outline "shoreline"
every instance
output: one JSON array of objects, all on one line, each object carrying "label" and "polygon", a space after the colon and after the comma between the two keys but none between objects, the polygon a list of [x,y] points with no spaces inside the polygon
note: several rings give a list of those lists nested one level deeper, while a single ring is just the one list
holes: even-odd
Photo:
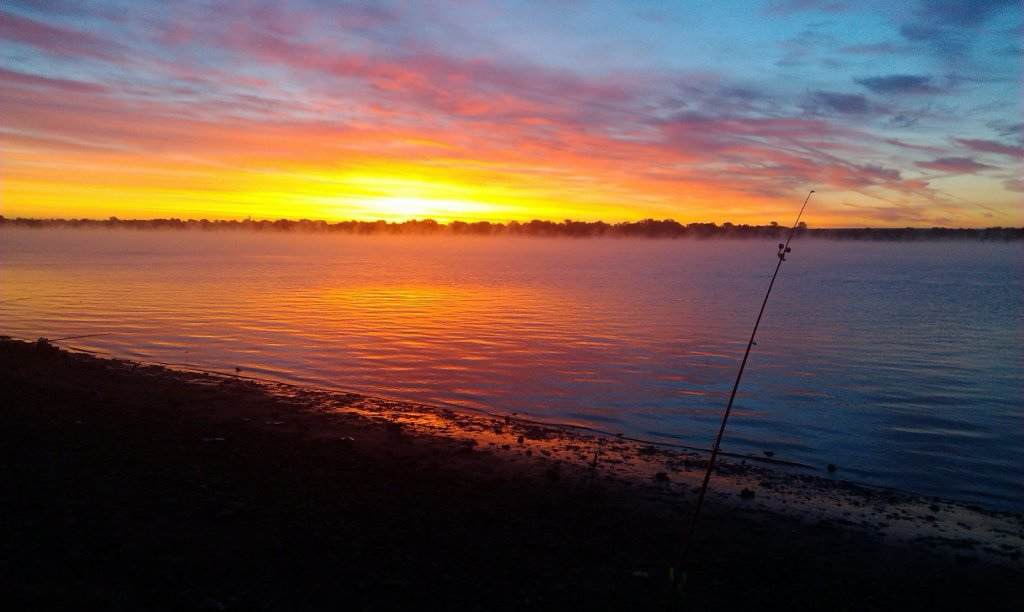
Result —
[{"label": "shoreline", "polygon": [[[614,223],[565,220],[557,222],[534,219],[527,221],[460,221],[438,222],[432,219],[397,221],[368,221],[346,220],[332,222],[306,219],[219,220],[166,218],[150,219],[77,219],[4,217],[0,214],[0,227],[36,229],[123,229],[149,231],[256,232],[264,234],[286,234],[290,233],[358,236],[507,237],[653,239],[775,239],[787,237],[790,228],[775,224],[757,225],[709,222],[681,223],[671,219],[658,220],[650,219]],[[1010,242],[1024,239],[1024,227],[835,227],[811,228],[804,224],[792,228],[796,235],[824,239],[881,241],[961,240]]]},{"label": "shoreline", "polygon": [[[113,334],[102,333],[46,340],[63,350],[116,361],[123,361],[145,366],[155,366],[187,374],[212,376],[255,382],[271,392],[289,394],[290,390],[343,395],[348,394],[368,397],[382,404],[419,407],[424,410],[446,410],[482,419],[502,419],[509,417],[518,423],[563,430],[570,434],[591,435],[662,449],[670,453],[697,454],[700,458],[710,454],[710,449],[684,443],[669,436],[646,437],[633,433],[618,433],[612,429],[604,429],[581,422],[547,420],[545,416],[516,412],[509,409],[490,410],[485,406],[465,405],[440,399],[427,399],[375,392],[372,387],[331,386],[331,381],[312,378],[289,378],[289,372],[256,367],[263,375],[253,375],[248,367],[245,371],[180,361],[161,361],[138,354],[125,346],[90,349],[66,344],[67,340]],[[1000,513],[1024,512],[1024,508],[1013,499],[986,491],[956,495],[954,490],[946,488],[948,494],[937,493],[927,487],[918,489],[876,477],[869,471],[846,470],[841,462],[827,454],[813,463],[781,458],[772,452],[763,452],[763,456],[750,452],[721,450],[718,457],[735,462],[748,462],[799,477],[810,476],[823,479],[840,486],[853,486],[902,497],[933,500]],[[31,343],[27,337],[0,335],[2,339]],[[835,473],[827,470],[830,461],[835,461],[838,467]],[[764,448],[772,448],[768,442]]]},{"label": "shoreline", "polygon": [[[2,340],[2,386],[11,404],[1,411],[5,512],[5,595],[13,606],[58,609],[95,605],[109,609],[396,609],[435,601],[441,608],[480,609],[663,609],[667,568],[674,562],[705,458],[699,454],[572,430],[354,394],[173,369],[62,351],[50,345]],[[725,460],[717,467],[695,542],[686,597],[694,609],[821,609],[960,609],[966,606],[1014,610],[1024,603],[1024,516]]]},{"label": "shoreline", "polygon": [[[560,432],[569,438],[584,437],[609,441],[624,442],[619,451],[629,449],[634,457],[639,453],[650,456],[664,455],[666,459],[663,468],[670,471],[679,471],[677,466],[685,460],[692,468],[695,459],[702,474],[706,464],[702,461],[711,453],[710,449],[668,441],[642,438],[592,427],[587,425],[549,421],[513,412],[491,412],[483,409],[446,402],[431,403],[414,399],[374,394],[370,391],[340,387],[334,388],[267,378],[179,363],[142,360],[63,345],[57,342],[73,338],[45,339],[61,350],[107,360],[141,366],[154,367],[185,375],[254,383],[273,395],[288,398],[293,396],[308,398],[312,402],[329,402],[331,397],[340,398],[358,397],[364,399],[380,413],[391,413],[397,419],[403,413],[438,413],[463,415],[470,421],[513,423],[526,428],[542,428],[553,433]],[[1002,515],[1024,514],[1002,505],[961,498],[940,496],[883,484],[846,479],[836,475],[825,475],[825,464],[817,466],[797,461],[721,450],[718,462],[746,464],[751,461],[750,469],[762,467],[770,472],[782,472],[777,476],[795,478],[809,478],[822,487],[850,488],[864,491],[866,495],[877,494],[921,502],[944,503],[978,512]],[[34,343],[24,338],[0,336],[0,340]],[[444,433],[428,428],[427,433]],[[650,478],[654,472],[644,474]]]}]

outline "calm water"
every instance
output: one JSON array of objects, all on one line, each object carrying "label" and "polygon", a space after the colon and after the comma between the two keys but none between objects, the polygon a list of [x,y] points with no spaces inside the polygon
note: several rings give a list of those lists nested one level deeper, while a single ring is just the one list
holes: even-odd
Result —
[{"label": "calm water", "polygon": [[[0,333],[28,339],[105,333],[65,344],[122,357],[230,371],[291,382],[436,403],[445,402],[699,447],[709,447],[775,262],[775,241],[671,241],[401,238],[106,230],[5,230],[0,231]],[[881,243],[802,240],[782,269],[744,379],[723,449],[810,464],[839,466],[838,477],[1017,510],[1024,509],[1024,383],[1022,379],[1022,252],[1020,243]]]}]

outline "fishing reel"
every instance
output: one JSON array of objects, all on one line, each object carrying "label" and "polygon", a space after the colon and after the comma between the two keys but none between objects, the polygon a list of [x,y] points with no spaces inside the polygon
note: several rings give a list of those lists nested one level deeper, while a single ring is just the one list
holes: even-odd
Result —
[{"label": "fishing reel", "polygon": [[785,261],[786,259],[785,255],[791,252],[792,249],[784,244],[779,244],[778,247],[779,249],[778,256],[780,260]]}]

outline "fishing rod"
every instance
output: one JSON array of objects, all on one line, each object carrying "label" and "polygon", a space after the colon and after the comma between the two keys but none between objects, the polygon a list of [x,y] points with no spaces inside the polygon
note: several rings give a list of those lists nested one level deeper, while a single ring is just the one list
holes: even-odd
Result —
[{"label": "fishing rod", "polygon": [[691,547],[693,537],[702,506],[717,457],[720,452],[720,446],[744,370],[747,362],[772,289],[782,264],[786,259],[786,255],[792,251],[789,245],[798,227],[801,217],[814,190],[809,191],[793,225],[788,234],[785,243],[778,245],[778,262],[764,297],[733,386],[708,462],[701,488],[687,529],[678,561],[669,569],[670,579],[672,583],[666,610],[670,611],[675,604],[676,598],[686,579],[686,563]]}]

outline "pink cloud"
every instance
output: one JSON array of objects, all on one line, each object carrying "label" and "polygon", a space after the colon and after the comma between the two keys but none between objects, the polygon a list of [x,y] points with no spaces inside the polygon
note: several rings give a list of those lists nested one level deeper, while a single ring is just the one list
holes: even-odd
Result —
[{"label": "pink cloud", "polygon": [[108,92],[107,88],[98,84],[65,79],[56,79],[23,73],[0,68],[0,81],[6,83],[8,87],[13,84],[35,88],[53,89],[70,92],[86,92],[99,94]]},{"label": "pink cloud", "polygon": [[983,164],[972,159],[963,157],[947,157],[943,158],[939,158],[929,162],[917,162],[918,166],[929,169],[954,174],[974,174],[986,170],[993,169],[993,166]]},{"label": "pink cloud", "polygon": [[[733,193],[780,198],[809,183],[851,190],[920,191],[928,184],[903,178],[900,172],[884,166],[850,162],[874,151],[880,137],[840,123],[803,115],[783,117],[776,99],[764,92],[732,86],[708,75],[708,83],[691,79],[674,91],[674,109],[690,109],[666,120],[666,94],[656,95],[654,83],[672,83],[636,72],[591,78],[570,71],[501,62],[487,57],[454,57],[424,48],[390,46],[387,52],[365,42],[319,36],[307,17],[276,5],[233,5],[228,21],[239,26],[224,30],[193,19],[153,39],[183,44],[169,55],[126,58],[123,65],[158,78],[96,86],[5,71],[3,99],[11,123],[25,128],[25,144],[44,149],[96,149],[96,155],[137,152],[140,164],[159,164],[162,159],[192,157],[225,165],[310,168],[353,167],[366,161],[484,173],[512,182],[574,185],[573,190],[629,192],[668,201],[681,195]],[[361,10],[335,13],[333,19],[357,29],[395,18],[388,13]],[[835,110],[865,111],[863,95],[829,93],[822,100]],[[965,158],[945,158],[919,164],[949,164]],[[189,61],[192,53],[212,61]]]},{"label": "pink cloud", "polygon": [[903,148],[934,153],[938,153],[942,151],[940,147],[920,145],[909,143],[898,139],[888,138],[881,141],[889,144]]},{"label": "pink cloud", "polygon": [[83,56],[109,60],[119,54],[120,46],[87,33],[51,25],[8,13],[3,13],[0,22],[0,33],[4,39],[32,46],[52,54],[68,57]]},{"label": "pink cloud", "polygon": [[1024,158],[1024,148],[1011,146],[1006,145],[995,141],[972,139],[955,139],[955,141],[976,151],[1000,154],[1018,158]]},{"label": "pink cloud", "polygon": [[[408,49],[400,55],[339,48],[336,40],[314,41],[301,32],[245,26],[208,43],[250,60],[256,58],[265,65],[286,67],[290,70],[316,72],[319,76],[317,88],[325,90],[344,88],[345,97],[394,112],[407,108],[419,113],[438,111],[450,117],[475,118],[486,116],[515,120],[539,117],[565,123],[582,112],[572,100],[601,100],[606,104],[631,103],[638,79],[626,74],[600,80],[583,79],[571,73],[528,66],[507,65],[482,58],[454,58],[425,49]],[[342,13],[339,19],[394,19],[390,15],[371,12],[371,16]],[[268,16],[248,15],[246,19],[264,21]]]}]

